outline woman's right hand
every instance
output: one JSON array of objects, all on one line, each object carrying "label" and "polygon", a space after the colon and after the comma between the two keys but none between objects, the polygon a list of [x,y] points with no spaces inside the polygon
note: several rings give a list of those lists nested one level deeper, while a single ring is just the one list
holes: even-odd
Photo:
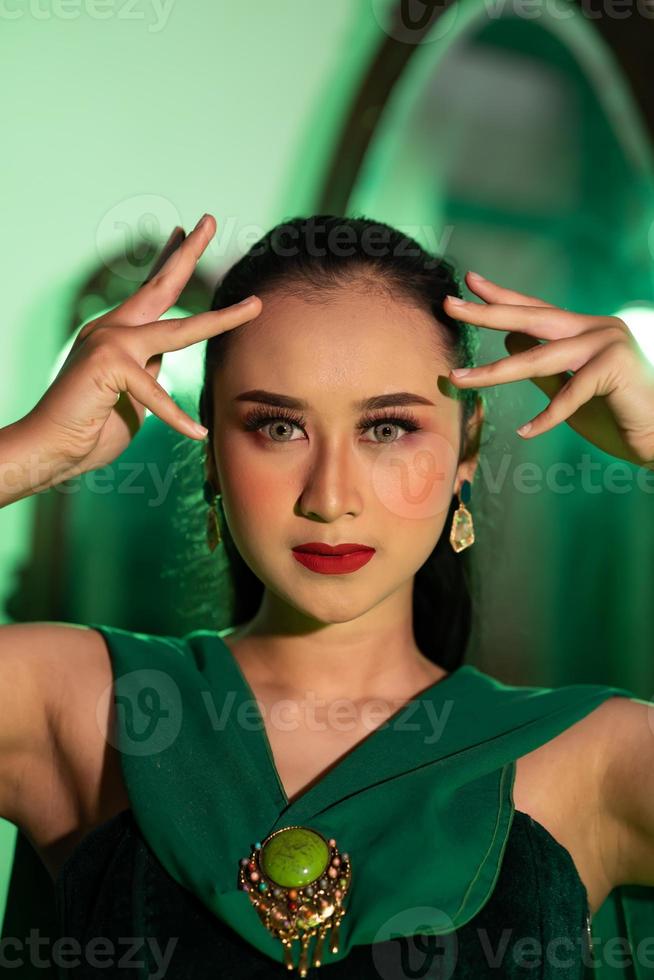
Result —
[{"label": "woman's right hand", "polygon": [[176,301],[216,230],[214,216],[206,215],[154,275],[122,304],[84,326],[77,336],[63,366],[46,392],[25,419],[43,450],[56,464],[63,479],[109,464],[123,452],[142,425],[146,408],[181,433],[197,439],[204,438],[206,434],[173,400],[157,381],[163,352],[179,350],[251,320],[261,312],[261,300],[257,297],[218,311],[210,311],[178,319],[158,320]]}]

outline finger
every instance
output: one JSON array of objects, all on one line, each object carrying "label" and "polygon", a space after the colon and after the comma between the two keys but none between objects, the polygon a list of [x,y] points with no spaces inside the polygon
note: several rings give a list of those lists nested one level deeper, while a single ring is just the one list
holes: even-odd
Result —
[{"label": "finger", "polygon": [[161,320],[140,328],[135,335],[142,354],[149,359],[154,354],[181,349],[238,326],[258,316],[262,308],[262,302],[259,297],[253,296],[242,302],[223,309],[209,311],[186,317]]},{"label": "finger", "polygon": [[121,366],[127,388],[127,392],[159,418],[181,433],[197,439],[203,439],[208,432],[181,409],[152,375],[133,361],[125,359]]},{"label": "finger", "polygon": [[486,301],[505,304],[529,306],[538,306],[553,309],[557,307],[541,299],[503,287],[492,281],[468,270],[465,278],[467,287]]},{"label": "finger", "polygon": [[171,234],[164,245],[159,255],[155,261],[143,284],[144,285],[150,281],[154,276],[158,274],[170,255],[179,247],[186,236],[182,226],[175,226]]},{"label": "finger", "polygon": [[152,322],[162,316],[176,301],[195,269],[198,261],[215,233],[216,223],[212,215],[205,215],[179,246],[167,259],[157,274],[140,288],[130,297],[102,318],[105,324],[116,324],[136,326]]},{"label": "finger", "polygon": [[499,384],[534,378],[551,376],[566,371],[577,371],[601,350],[617,340],[612,330],[599,329],[581,335],[532,346],[523,352],[466,370],[466,375],[457,377],[453,369],[451,373],[454,383],[476,387]]},{"label": "finger", "polygon": [[[144,281],[143,285],[149,282],[161,269],[169,257],[179,246],[185,237],[185,233],[181,226],[175,226],[169,237],[165,243],[160,253],[148,275]],[[92,331],[97,324],[96,318],[83,326],[76,336],[73,346],[74,348],[84,339],[86,335]],[[110,322],[115,311],[111,311],[101,318],[104,322]]]},{"label": "finger", "polygon": [[616,318],[575,313],[555,307],[547,308],[535,306],[512,305],[495,303],[486,305],[463,301],[448,295],[443,304],[448,314],[456,319],[473,324],[499,330],[516,330],[543,339],[552,340],[565,337],[571,337],[594,329],[603,324],[609,325]]},{"label": "finger", "polygon": [[[569,377],[567,371],[548,376],[529,379],[532,383],[551,399],[555,396],[567,381]],[[505,347],[510,354],[514,355],[540,345],[540,341],[517,332],[508,332],[504,339]]]},{"label": "finger", "polygon": [[594,397],[605,390],[604,373],[606,368],[611,367],[614,353],[604,347],[597,356],[589,361],[574,375],[570,377],[547,407],[532,419],[516,430],[521,436],[530,438],[548,431],[580,410]]}]

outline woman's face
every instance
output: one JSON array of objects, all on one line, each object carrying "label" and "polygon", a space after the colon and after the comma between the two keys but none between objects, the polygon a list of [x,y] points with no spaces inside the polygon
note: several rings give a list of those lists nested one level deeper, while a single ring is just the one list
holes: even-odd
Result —
[{"label": "woman's face", "polygon": [[[267,589],[302,614],[323,623],[351,621],[403,588],[411,588],[413,576],[427,558],[441,533],[457,479],[472,479],[476,459],[457,466],[462,407],[446,379],[450,366],[445,354],[435,350],[439,335],[430,315],[386,294],[349,288],[322,294],[318,303],[279,293],[262,294],[262,314],[239,329],[231,341],[225,366],[214,378],[214,447],[218,484],[230,533],[242,557]],[[328,575],[307,568],[295,558],[293,547],[309,542],[361,544],[376,549],[372,559],[357,570]],[[362,409],[361,401],[399,393],[384,408]],[[304,403],[301,407],[280,407],[267,400],[272,395]]]}]

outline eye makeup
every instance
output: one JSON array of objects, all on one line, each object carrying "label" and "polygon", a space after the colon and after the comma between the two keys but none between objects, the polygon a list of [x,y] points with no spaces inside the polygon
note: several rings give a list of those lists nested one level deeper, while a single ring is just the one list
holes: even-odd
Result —
[{"label": "eye makeup", "polygon": [[[261,429],[267,424],[277,421],[284,421],[290,424],[303,429],[306,425],[306,418],[284,408],[278,408],[273,411],[268,408],[258,406],[247,413],[244,420],[244,426],[247,431],[253,431]],[[365,431],[369,428],[385,423],[399,426],[403,428],[409,433],[419,431],[422,427],[414,414],[400,409],[392,414],[387,413],[369,414],[362,418],[357,425],[358,431]],[[271,440],[275,441],[289,441],[287,440]],[[389,443],[379,443],[385,445]]]}]

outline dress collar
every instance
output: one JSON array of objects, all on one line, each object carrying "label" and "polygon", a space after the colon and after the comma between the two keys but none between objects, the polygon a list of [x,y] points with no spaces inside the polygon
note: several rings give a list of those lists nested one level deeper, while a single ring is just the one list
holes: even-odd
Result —
[{"label": "dress collar", "polygon": [[335,840],[349,855],[353,874],[336,955],[325,949],[324,964],[344,958],[354,944],[374,944],[397,935],[448,934],[469,921],[492,896],[514,814],[512,793],[516,759],[551,739],[613,695],[634,696],[628,690],[596,684],[577,684],[555,689],[506,685],[470,665],[463,665],[425,690],[367,736],[309,789],[289,804],[281,786],[256,700],[228,647],[215,631],[195,630],[182,637],[164,637],[90,623],[105,636],[112,662],[117,723],[113,732],[133,813],[142,835],[165,870],[252,945],[279,962],[284,962],[281,942],[268,933],[238,882],[240,862],[257,842],[281,827],[301,824]]}]

